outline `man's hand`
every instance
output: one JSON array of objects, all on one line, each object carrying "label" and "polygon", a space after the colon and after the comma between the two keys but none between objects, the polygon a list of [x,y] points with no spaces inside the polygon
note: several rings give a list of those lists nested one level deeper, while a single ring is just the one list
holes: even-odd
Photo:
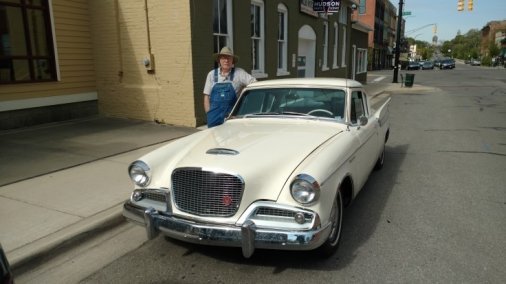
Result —
[{"label": "man's hand", "polygon": [[204,108],[206,113],[209,112],[210,107],[209,96],[210,95],[204,94]]}]

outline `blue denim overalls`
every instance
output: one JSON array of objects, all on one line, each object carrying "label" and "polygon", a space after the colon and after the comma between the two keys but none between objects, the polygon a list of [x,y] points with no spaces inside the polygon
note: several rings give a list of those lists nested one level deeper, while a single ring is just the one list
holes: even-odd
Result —
[{"label": "blue denim overalls", "polygon": [[211,91],[210,98],[209,97],[210,105],[210,109],[207,114],[207,124],[209,128],[223,124],[226,117],[231,111],[237,99],[235,90],[232,83],[234,74],[234,68],[232,68],[229,75],[231,77],[225,82],[218,83],[218,68],[214,70],[214,81],[215,83]]}]

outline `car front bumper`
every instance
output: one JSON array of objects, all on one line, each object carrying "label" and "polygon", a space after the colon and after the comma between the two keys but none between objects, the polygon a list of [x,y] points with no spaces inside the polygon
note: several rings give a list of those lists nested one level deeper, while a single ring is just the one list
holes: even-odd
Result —
[{"label": "car front bumper", "polygon": [[184,219],[171,215],[167,215],[152,208],[146,208],[136,205],[129,200],[124,203],[123,214],[128,220],[134,223],[145,227],[149,239],[155,238],[160,232],[163,234],[172,238],[192,243],[218,246],[237,247],[242,247],[243,256],[247,258],[251,256],[256,248],[263,249],[294,250],[310,250],[315,249],[322,245],[326,240],[332,228],[329,225],[303,231],[291,230],[285,230],[257,228],[256,224],[250,220],[246,220],[241,226],[200,223]]}]

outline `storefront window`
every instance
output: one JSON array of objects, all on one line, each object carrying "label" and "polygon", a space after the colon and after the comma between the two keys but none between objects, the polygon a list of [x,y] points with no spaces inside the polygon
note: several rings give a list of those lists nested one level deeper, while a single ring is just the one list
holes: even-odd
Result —
[{"label": "storefront window", "polygon": [[53,41],[51,31],[48,1],[40,0],[14,1],[0,0],[0,83],[6,84],[11,83],[24,83],[48,81],[56,80],[56,74],[55,59],[53,47]]}]

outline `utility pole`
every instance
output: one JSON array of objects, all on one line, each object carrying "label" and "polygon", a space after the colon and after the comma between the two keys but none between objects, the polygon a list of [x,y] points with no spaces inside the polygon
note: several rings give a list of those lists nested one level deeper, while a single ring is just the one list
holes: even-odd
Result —
[{"label": "utility pole", "polygon": [[398,19],[397,26],[396,44],[395,55],[395,59],[394,64],[395,64],[394,68],[393,83],[398,83],[399,64],[400,54],[401,31],[402,23],[402,16],[403,4],[404,6],[403,0],[400,0],[399,3]]}]

